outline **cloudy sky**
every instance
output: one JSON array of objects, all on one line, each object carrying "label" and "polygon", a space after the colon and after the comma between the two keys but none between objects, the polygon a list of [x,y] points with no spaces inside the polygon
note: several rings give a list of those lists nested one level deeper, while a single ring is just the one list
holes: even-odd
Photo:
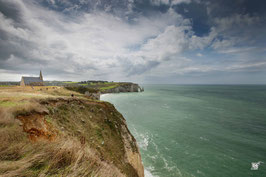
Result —
[{"label": "cloudy sky", "polygon": [[22,75],[35,76],[42,69],[45,80],[71,80],[75,81],[96,79],[120,81],[132,81],[142,83],[208,84],[266,84],[266,1],[262,0],[0,0],[0,81],[18,81]]}]

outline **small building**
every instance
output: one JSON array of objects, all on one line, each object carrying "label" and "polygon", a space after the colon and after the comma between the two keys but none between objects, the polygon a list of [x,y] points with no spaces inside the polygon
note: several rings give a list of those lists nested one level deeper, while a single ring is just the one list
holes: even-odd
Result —
[{"label": "small building", "polygon": [[20,84],[20,86],[44,86],[43,78],[41,70],[40,72],[40,76],[38,77],[26,77],[22,76]]}]

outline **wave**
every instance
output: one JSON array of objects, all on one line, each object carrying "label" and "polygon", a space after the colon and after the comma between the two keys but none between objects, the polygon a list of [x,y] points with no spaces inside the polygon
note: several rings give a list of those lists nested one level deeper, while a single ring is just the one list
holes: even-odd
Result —
[{"label": "wave", "polygon": [[149,169],[150,168],[144,168],[144,176],[147,177],[158,177],[160,176],[153,175]]},{"label": "wave", "polygon": [[[160,170],[164,171],[166,170],[169,174],[177,176],[183,176],[180,170],[176,167],[174,163],[162,153],[160,147],[154,140],[154,135],[156,138],[156,135],[151,134],[147,132],[141,133],[135,129],[135,126],[133,129],[133,133],[136,138],[138,144],[140,148],[142,153],[142,157],[144,165],[144,171],[145,177],[158,177],[162,175],[164,175],[157,172],[162,171]],[[155,166],[156,162],[157,162],[159,161],[163,162],[162,166]],[[162,148],[166,149],[169,151],[170,149],[165,146],[161,147]],[[167,176],[168,175],[164,174],[165,175]]]},{"label": "wave", "polygon": [[102,100],[102,98],[106,97],[112,94],[106,94],[108,93],[104,94],[101,94],[100,96],[100,100]]}]

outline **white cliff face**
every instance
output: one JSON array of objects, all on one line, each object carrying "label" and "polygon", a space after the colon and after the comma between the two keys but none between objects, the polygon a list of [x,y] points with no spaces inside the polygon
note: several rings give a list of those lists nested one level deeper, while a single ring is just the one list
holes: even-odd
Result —
[{"label": "white cliff face", "polygon": [[140,86],[138,84],[130,83],[125,83],[121,85],[120,85],[117,87],[109,89],[102,91],[102,93],[113,93],[128,92],[139,92],[139,90],[141,90]]},{"label": "white cliff face", "polygon": [[[139,177],[144,177],[144,168],[142,162],[141,157],[138,146],[135,139],[131,134],[126,126],[123,126],[122,127],[122,135],[125,146],[124,147],[126,153],[125,156],[125,161],[126,161],[132,165],[133,167],[137,172]],[[126,125],[126,123],[124,124]]]}]

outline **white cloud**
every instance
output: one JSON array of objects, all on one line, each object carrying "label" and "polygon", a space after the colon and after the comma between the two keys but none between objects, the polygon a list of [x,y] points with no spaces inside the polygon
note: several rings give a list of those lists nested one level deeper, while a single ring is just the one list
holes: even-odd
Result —
[{"label": "white cloud", "polygon": [[175,5],[183,3],[188,3],[186,4],[191,3],[191,0],[172,0],[171,3],[173,5]]},{"label": "white cloud", "polygon": [[175,5],[179,4],[184,3],[188,4],[191,3],[191,0],[150,0],[151,4],[156,5],[154,6],[167,5]]},{"label": "white cloud", "polygon": [[[71,74],[78,73],[79,77],[89,75],[92,77],[101,73],[119,73],[118,78],[111,79],[123,79],[127,74],[126,67],[130,71],[134,71],[142,65],[142,69],[135,73],[140,74],[154,67],[162,61],[170,59],[181,52],[188,47],[188,37],[185,33],[185,30],[190,30],[189,21],[185,20],[171,9],[166,13],[159,16],[155,16],[151,18],[141,17],[137,19],[135,24],[130,24],[118,17],[101,12],[89,14],[87,13],[77,17],[67,17],[52,11],[48,11],[31,3],[22,3],[16,0],[16,4],[21,7],[23,16],[22,15],[23,24],[27,28],[18,28],[13,20],[7,18],[0,14],[1,22],[0,29],[6,31],[9,36],[16,36],[12,41],[13,45],[21,44],[19,41],[23,40],[31,43],[35,47],[20,46],[25,52],[28,57],[29,62],[34,63],[41,60],[46,66],[37,63],[35,67],[41,67],[50,70],[56,70]],[[20,68],[27,67],[22,56],[17,56],[13,53],[11,58],[16,58],[16,62],[21,63]],[[4,64],[8,65],[8,61]],[[131,76],[134,72],[130,72]]]},{"label": "white cloud", "polygon": [[217,35],[215,36],[221,36],[213,41],[212,47],[217,50],[227,50],[236,46],[240,44],[241,45],[245,44],[245,46],[249,46],[250,45],[256,41],[260,41],[261,35],[265,29],[265,27],[263,28],[257,28],[257,24],[261,23],[261,19],[257,16],[251,16],[247,14],[245,15],[235,14],[230,16],[221,18],[214,18],[214,22],[215,26],[212,31]]},{"label": "white cloud", "polygon": [[234,47],[230,47],[230,48],[223,49],[218,51],[219,53],[228,54],[235,54],[247,52],[253,52],[251,51],[256,50],[256,47],[237,47],[239,48]]},{"label": "white cloud", "polygon": [[250,16],[249,14],[243,15],[239,14],[235,14],[230,16],[221,18],[215,18],[214,21],[219,28],[219,31],[222,31],[230,29],[234,26],[239,28],[240,27],[247,27],[251,25],[253,25],[259,22],[260,20],[261,19],[257,16]]},{"label": "white cloud", "polygon": [[266,68],[265,65],[266,67],[266,61],[261,61],[263,62],[249,63],[243,63],[230,66],[226,67],[227,70],[235,70],[233,71],[240,70],[245,70],[249,68],[254,68],[255,70],[261,67],[262,68]]},{"label": "white cloud", "polygon": [[0,74],[1,72],[0,76],[0,80],[3,81],[19,81],[21,78],[20,74],[19,76],[17,72],[11,72],[10,70],[0,69]]},{"label": "white cloud", "polygon": [[[219,60],[208,60],[212,62],[203,62],[203,59],[208,59],[207,55],[202,56],[201,52],[196,51],[198,57],[195,61],[191,58],[184,57],[183,53],[195,50],[203,50],[208,47],[221,54],[237,54],[241,52],[240,47],[234,47],[238,42],[248,41],[245,37],[239,38],[235,35],[236,31],[234,27],[238,25],[243,26],[248,25],[252,27],[254,20],[260,20],[254,17],[237,15],[233,16],[229,19],[215,19],[215,26],[211,28],[209,34],[202,37],[196,36],[192,30],[192,23],[178,14],[171,8],[165,13],[159,13],[150,17],[139,16],[135,17],[134,22],[130,23],[121,17],[116,16],[106,12],[108,7],[103,12],[95,11],[92,13],[82,13],[77,16],[69,16],[53,11],[48,10],[29,1],[25,1],[13,0],[11,4],[17,7],[20,12],[20,20],[19,22],[0,13],[0,28],[7,41],[0,41],[0,43],[9,46],[0,50],[7,55],[0,55],[0,72],[3,76],[7,70],[14,72],[6,74],[12,77],[16,71],[20,76],[23,71],[27,72],[33,68],[36,70],[42,69],[48,78],[74,80],[98,79],[111,80],[142,80],[146,76],[156,76],[176,74],[182,74],[192,72],[225,71],[235,68],[238,66],[248,66],[249,64],[234,58],[235,63],[229,62],[216,62]],[[178,0],[170,3],[189,3],[190,1]],[[169,4],[171,1],[155,1],[164,4]],[[249,45],[241,51],[249,51]],[[245,30],[244,35],[250,31]],[[256,63],[262,62],[263,58]],[[251,59],[243,58],[250,61]],[[227,59],[220,59],[224,61]]]},{"label": "white cloud", "polygon": [[200,53],[195,54],[199,57],[200,57],[204,56]]},{"label": "white cloud", "polygon": [[169,5],[170,1],[168,0],[150,0],[151,4],[158,6],[163,5],[161,4],[165,5]]}]

